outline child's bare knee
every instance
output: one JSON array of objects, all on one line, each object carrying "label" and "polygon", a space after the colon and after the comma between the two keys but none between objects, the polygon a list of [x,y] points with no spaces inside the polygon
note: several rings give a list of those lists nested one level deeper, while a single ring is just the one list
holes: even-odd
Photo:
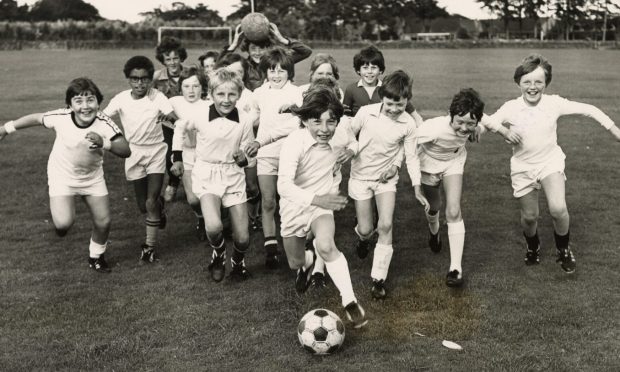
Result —
[{"label": "child's bare knee", "polygon": [[445,212],[446,214],[446,220],[449,222],[457,222],[461,220],[461,210],[459,206],[449,206],[451,207],[447,207]]}]

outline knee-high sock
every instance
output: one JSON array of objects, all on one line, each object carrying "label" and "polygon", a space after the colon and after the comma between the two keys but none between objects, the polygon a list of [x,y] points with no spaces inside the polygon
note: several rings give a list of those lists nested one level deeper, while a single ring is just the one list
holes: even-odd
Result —
[{"label": "knee-high sock", "polygon": [[353,291],[351,279],[347,261],[344,255],[340,253],[337,259],[330,262],[325,262],[327,270],[334,284],[338,289],[340,293],[343,307],[352,302],[358,302]]},{"label": "knee-high sock", "polygon": [[385,280],[387,277],[393,253],[393,249],[392,245],[381,244],[377,244],[374,251],[373,264],[371,272],[371,278],[379,280]]},{"label": "knee-high sock", "polygon": [[103,254],[105,253],[107,246],[107,241],[104,245],[94,242],[91,237],[89,248],[89,257],[94,258],[98,258]]},{"label": "knee-high sock", "polygon": [[463,220],[452,223],[447,223],[448,227],[448,235],[450,250],[450,267],[449,271],[457,270],[462,273],[462,259],[464,243],[465,233],[465,228]]},{"label": "knee-high sock", "polygon": [[145,244],[150,247],[156,247],[157,245],[158,237],[158,233],[160,222],[160,220],[152,220],[146,219],[146,235]]},{"label": "knee-high sock", "polygon": [[434,214],[430,214],[427,212],[425,212],[428,223],[429,229],[432,234],[435,235],[438,233],[440,227],[439,222],[439,212],[437,211],[433,211],[435,212]]}]

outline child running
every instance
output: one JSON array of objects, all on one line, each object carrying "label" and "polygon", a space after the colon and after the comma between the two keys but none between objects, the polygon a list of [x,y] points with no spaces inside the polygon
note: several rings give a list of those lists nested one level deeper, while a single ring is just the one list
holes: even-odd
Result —
[{"label": "child running", "polygon": [[354,140],[347,130],[338,130],[338,122],[343,114],[343,106],[332,90],[319,88],[309,90],[305,96],[301,107],[293,106],[292,111],[302,120],[302,127],[293,132],[284,140],[280,156],[280,165],[278,173],[278,189],[281,195],[280,210],[282,218],[281,233],[290,268],[297,271],[296,290],[302,292],[306,291],[315,256],[314,249],[305,249],[306,235],[311,231],[315,236],[314,245],[319,256],[323,258],[328,271],[340,293],[346,315],[356,329],[364,326],[367,322],[364,310],[355,298],[346,257],[337,249],[334,239],[335,227],[333,211],[343,209],[347,203],[347,197],[338,194],[339,180],[334,177],[335,164],[345,162],[353,153],[345,148]]},{"label": "child running", "polygon": [[99,111],[103,97],[98,87],[89,78],[78,78],[71,81],[66,91],[65,100],[67,108],[41,113],[30,114],[4,124],[0,129],[0,140],[19,129],[42,125],[56,132],[56,137],[48,162],[47,168],[51,214],[57,235],[61,237],[65,236],[75,220],[75,196],[80,195],[88,208],[92,217],[93,227],[89,247],[88,265],[97,272],[102,273],[111,272],[104,256],[106,251],[111,221],[108,192],[102,167],[104,149],[122,158],[130,157],[131,151],[121,131],[110,118]]},{"label": "child running", "polygon": [[154,73],[154,67],[152,61],[144,56],[134,56],[127,61],[124,67],[123,72],[129,83],[130,89],[117,94],[103,111],[109,116],[119,115],[125,135],[132,151],[131,157],[125,160],[125,171],[127,180],[133,184],[139,211],[146,215],[146,235],[145,242],[141,247],[140,261],[150,263],[160,260],[156,251],[158,243],[158,229],[163,229],[166,224],[166,218],[164,210],[164,202],[160,195],[165,171],[167,146],[164,142],[160,116],[164,116],[167,121],[174,122],[177,118],[167,98],[159,91],[150,89]]},{"label": "child running", "polygon": [[375,249],[371,274],[372,282],[371,294],[376,299],[386,298],[385,282],[393,253],[392,240],[392,225],[395,203],[396,188],[403,152],[406,157],[407,169],[414,187],[416,199],[428,209],[428,203],[422,193],[420,183],[420,166],[416,151],[415,133],[417,125],[412,116],[405,112],[405,108],[412,95],[412,80],[403,70],[397,70],[386,77],[383,84],[377,90],[382,102],[361,107],[351,123],[351,129],[354,135],[359,138],[358,148],[353,150],[356,154],[351,163],[351,171],[348,188],[349,195],[355,202],[357,221],[355,231],[359,238],[357,249],[358,256],[363,259],[368,253],[368,242],[374,233],[372,197],[376,198],[376,205],[378,213],[378,241]]},{"label": "child running", "polygon": [[220,211],[221,207],[228,208],[232,224],[233,232],[234,248],[231,259],[231,279],[246,280],[251,276],[245,266],[244,257],[249,245],[248,216],[245,177],[243,167],[249,163],[242,150],[253,140],[252,121],[237,109],[235,105],[243,89],[243,83],[240,76],[233,72],[223,68],[215,71],[209,76],[209,89],[213,102],[206,115],[188,120],[180,120],[176,125],[173,140],[173,151],[174,169],[177,174],[183,171],[183,145],[187,132],[196,131],[196,145],[195,162],[191,173],[193,193],[199,198],[205,222],[208,242],[213,249],[211,260],[208,268],[214,281],[219,282],[224,278],[226,261],[226,248]]},{"label": "child running", "polygon": [[[209,106],[211,102],[201,98],[203,91],[207,85],[207,81],[201,69],[194,66],[186,69],[182,71],[179,77],[179,85],[183,96],[176,96],[169,99],[175,113],[179,119],[191,121],[197,121],[208,114]],[[175,164],[170,168],[173,174],[181,174],[186,196],[188,203],[194,212],[197,219],[195,227],[198,239],[202,241],[206,240],[205,222],[202,213],[199,198],[192,192],[192,180],[191,176],[195,158],[196,136],[195,131],[186,131],[183,144],[183,169],[179,170],[180,163]]]},{"label": "child running", "polygon": [[546,95],[545,91],[552,78],[552,65],[540,54],[531,54],[524,59],[514,72],[514,80],[521,92],[521,96],[505,103],[491,118],[492,124],[497,126],[505,124],[522,138],[520,143],[514,146],[511,161],[511,178],[514,196],[520,202],[521,222],[527,247],[525,258],[525,264],[530,265],[539,264],[540,242],[537,229],[539,213],[539,190],[543,188],[553,222],[557,259],[564,271],[569,274],[575,272],[576,262],[569,245],[569,217],[565,196],[565,155],[557,142],[557,120],[562,115],[580,114],[590,117],[599,122],[616,140],[620,140],[620,130],[609,117],[593,105],[568,100],[557,95]]},{"label": "child running", "polygon": [[[463,284],[462,260],[465,236],[465,227],[461,213],[461,200],[464,168],[467,156],[466,146],[469,136],[476,132],[479,122],[485,125],[483,118],[484,103],[477,92],[471,88],[462,90],[453,97],[449,110],[449,115],[433,118],[426,121],[418,128],[416,134],[420,163],[422,188],[429,203],[429,209],[426,213],[429,229],[429,245],[431,250],[436,253],[440,252],[442,246],[439,231],[439,211],[442,203],[441,198],[440,185],[442,185],[445,193],[446,203],[445,211],[448,229],[448,236],[450,251],[450,265],[446,279],[446,285],[453,287],[457,287]],[[499,126],[497,131],[512,143],[518,143],[519,137],[503,126]]]},{"label": "child running", "polygon": [[267,77],[268,82],[256,90],[253,95],[255,104],[255,109],[258,114],[259,126],[256,140],[246,150],[247,154],[252,157],[256,154],[258,179],[261,195],[262,223],[266,256],[265,262],[267,267],[271,269],[277,268],[280,262],[277,237],[277,230],[275,218],[277,199],[277,191],[278,165],[282,140],[286,136],[299,127],[299,119],[286,110],[294,105],[301,105],[302,99],[302,93],[299,87],[293,85],[292,81],[294,77],[294,62],[285,50],[280,48],[274,48],[263,55],[260,65],[261,70]]}]

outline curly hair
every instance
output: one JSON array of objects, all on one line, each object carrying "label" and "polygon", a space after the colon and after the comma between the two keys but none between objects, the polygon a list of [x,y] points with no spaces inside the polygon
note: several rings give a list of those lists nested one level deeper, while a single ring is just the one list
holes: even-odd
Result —
[{"label": "curly hair", "polygon": [[173,51],[177,53],[181,62],[185,61],[187,58],[187,51],[182,45],[179,40],[173,37],[164,37],[161,41],[156,48],[156,58],[160,63],[164,64],[164,55],[168,54]]}]

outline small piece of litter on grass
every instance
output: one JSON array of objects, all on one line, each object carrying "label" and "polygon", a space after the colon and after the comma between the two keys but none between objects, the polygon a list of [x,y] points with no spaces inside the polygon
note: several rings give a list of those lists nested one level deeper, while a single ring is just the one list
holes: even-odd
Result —
[{"label": "small piece of litter on grass", "polygon": [[415,335],[422,337],[427,337],[425,335],[418,332],[414,332]]},{"label": "small piece of litter on grass", "polygon": [[462,350],[462,347],[454,342],[446,340],[443,340],[442,343],[443,346],[454,350]]}]

